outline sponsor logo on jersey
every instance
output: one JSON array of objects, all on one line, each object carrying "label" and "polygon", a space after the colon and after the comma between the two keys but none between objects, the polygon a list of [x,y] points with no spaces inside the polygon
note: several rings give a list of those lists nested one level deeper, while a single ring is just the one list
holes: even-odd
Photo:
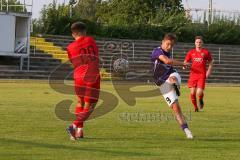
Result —
[{"label": "sponsor logo on jersey", "polygon": [[200,63],[203,62],[203,58],[194,58],[193,60],[196,62]]}]

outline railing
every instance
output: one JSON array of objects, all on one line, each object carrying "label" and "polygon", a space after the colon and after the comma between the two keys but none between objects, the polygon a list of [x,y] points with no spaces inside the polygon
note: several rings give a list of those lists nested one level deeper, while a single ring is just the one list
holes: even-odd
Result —
[{"label": "railing", "polygon": [[33,41],[35,42],[32,42],[31,46],[30,44],[31,48],[32,50],[33,48],[33,53],[31,50],[30,53],[31,54],[35,55],[36,54],[36,50],[37,38],[35,37],[30,38],[35,40]]},{"label": "railing", "polygon": [[197,8],[189,8],[185,10],[187,17],[191,18],[193,23],[204,23],[209,21],[208,18],[210,16],[211,16],[212,22],[217,20],[222,19],[222,17],[226,18],[233,21],[237,24],[238,24],[238,22],[239,18],[238,18],[240,14],[240,10],[226,10],[214,9],[212,10],[212,14],[213,15],[209,15],[209,9]]},{"label": "railing", "polygon": [[4,4],[3,0],[0,0],[0,11],[9,12],[9,11],[18,12],[25,13],[27,12],[32,13],[33,4],[33,0],[31,0],[31,1],[30,3],[29,0],[27,0],[29,3],[26,3],[26,0],[22,0],[19,1],[20,4],[9,4],[9,1],[7,0],[6,1]]}]

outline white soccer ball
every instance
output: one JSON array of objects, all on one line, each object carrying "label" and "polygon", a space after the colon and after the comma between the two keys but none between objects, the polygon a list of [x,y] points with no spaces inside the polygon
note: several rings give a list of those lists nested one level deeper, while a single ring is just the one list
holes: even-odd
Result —
[{"label": "white soccer ball", "polygon": [[129,68],[129,63],[126,59],[120,58],[116,60],[115,60],[113,64],[114,71],[117,72],[126,72]]}]

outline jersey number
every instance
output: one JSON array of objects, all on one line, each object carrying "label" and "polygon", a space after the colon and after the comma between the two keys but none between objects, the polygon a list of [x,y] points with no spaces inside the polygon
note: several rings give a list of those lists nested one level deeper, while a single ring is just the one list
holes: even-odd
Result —
[{"label": "jersey number", "polygon": [[97,57],[96,58],[96,53],[93,46],[91,45],[85,48],[81,48],[80,51],[80,58],[82,63],[84,64],[88,64],[90,60],[91,61],[96,61]]},{"label": "jersey number", "polygon": [[167,97],[166,100],[170,105],[171,101],[169,97]]}]

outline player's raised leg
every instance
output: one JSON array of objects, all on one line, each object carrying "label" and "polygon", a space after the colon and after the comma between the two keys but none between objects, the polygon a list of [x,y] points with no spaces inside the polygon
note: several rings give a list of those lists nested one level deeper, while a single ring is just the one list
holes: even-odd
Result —
[{"label": "player's raised leg", "polygon": [[177,77],[173,76],[170,76],[169,79],[170,82],[173,86],[176,92],[177,96],[180,96],[180,85],[178,81]]},{"label": "player's raised leg", "polygon": [[181,78],[179,74],[176,72],[174,72],[174,73],[170,75],[166,82],[160,86],[160,90],[163,95],[164,98],[168,104],[172,109],[174,113],[176,120],[183,130],[186,135],[187,138],[192,139],[193,137],[192,133],[191,132],[188,127],[188,125],[181,110],[180,104],[179,104],[178,100],[178,96],[176,91],[174,85],[180,86],[181,82]]}]

